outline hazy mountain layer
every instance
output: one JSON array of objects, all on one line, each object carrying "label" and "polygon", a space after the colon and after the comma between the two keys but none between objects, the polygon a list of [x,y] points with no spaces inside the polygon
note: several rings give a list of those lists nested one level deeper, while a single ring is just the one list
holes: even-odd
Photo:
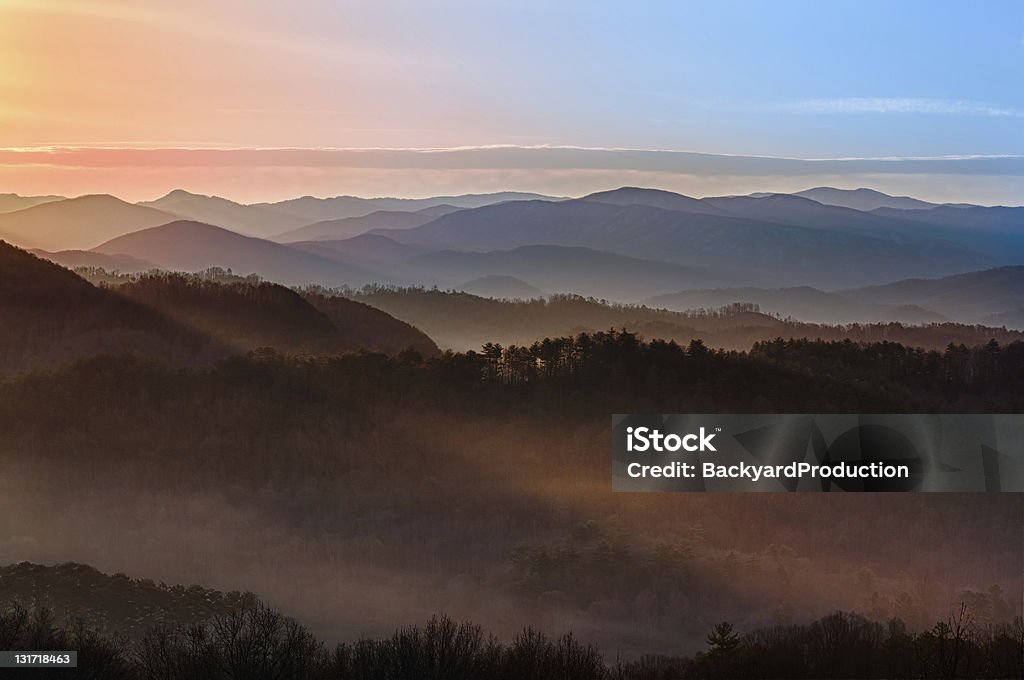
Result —
[{"label": "hazy mountain layer", "polygon": [[21,196],[17,194],[9,193],[0,193],[0,213],[6,213],[20,210],[44,203],[53,202],[62,200],[66,197],[52,195],[40,196]]},{"label": "hazy mountain layer", "polygon": [[746,287],[744,288],[696,289],[652,297],[645,300],[645,304],[680,311],[717,308],[734,303],[752,303],[757,305],[762,312],[814,323],[841,324],[861,322],[898,321],[911,324],[942,322],[951,319],[925,309],[904,304],[896,305],[877,304],[870,301],[870,297],[861,300],[809,287],[770,289]]},{"label": "hazy mountain layer", "polygon": [[930,349],[943,349],[951,342],[975,346],[995,339],[1002,344],[1024,339],[1024,332],[951,323],[915,325],[892,322],[846,325],[830,325],[780,319],[758,311],[753,304],[736,304],[721,308],[679,312],[641,306],[613,305],[574,296],[553,296],[549,299],[514,301],[487,299],[462,292],[445,292],[437,290],[380,288],[353,293],[351,298],[374,306],[423,330],[443,348],[462,350],[478,349],[487,342],[528,345],[542,338],[623,327],[650,339],[673,340],[684,345],[697,338],[714,347],[739,350],[747,350],[756,342],[782,337],[833,340],[851,339],[860,342],[892,341]]},{"label": "hazy mountain layer", "polygon": [[199,195],[179,189],[153,201],[139,203],[139,205],[154,207],[184,219],[212,224],[248,235],[262,237],[269,237],[286,230],[293,229],[306,223],[304,218],[275,210],[272,206],[253,206],[241,204],[220,197]]},{"label": "hazy mountain layer", "polygon": [[173,221],[175,215],[152,208],[130,204],[108,195],[91,195],[44,203],[32,207],[0,215],[0,237],[20,247],[57,251],[73,249],[89,249],[110,239],[127,233]]},{"label": "hazy mountain layer", "polygon": [[156,264],[127,255],[121,254],[112,255],[86,250],[68,250],[53,252],[37,249],[29,251],[40,257],[70,269],[82,267],[90,267],[101,268],[109,272],[137,273],[159,268]]},{"label": "hazy mountain layer", "polygon": [[408,260],[406,265],[409,270],[450,285],[469,279],[495,275],[516,277],[551,292],[572,293],[620,301],[635,301],[658,292],[708,282],[736,281],[750,278],[738,272],[727,273],[706,267],[676,265],[661,261],[642,259],[593,250],[589,248],[537,245],[482,253],[443,251],[416,256]]},{"label": "hazy mountain layer", "polygon": [[464,292],[481,297],[496,299],[515,299],[526,300],[544,297],[546,293],[522,280],[512,276],[491,275],[482,277],[454,286],[454,290]]},{"label": "hazy mountain layer", "polygon": [[817,187],[792,194],[816,201],[823,204],[844,207],[864,211],[869,211],[881,208],[890,208],[908,210],[934,208],[937,204],[928,202],[906,196],[893,196],[867,188],[849,189],[840,189],[829,187]]},{"label": "hazy mountain layer", "polygon": [[842,291],[842,295],[851,299],[893,305],[918,305],[956,319],[979,322],[989,317],[1019,309],[1024,298],[1024,266],[1010,266],[935,279],[911,279],[884,285]]},{"label": "hazy mountain layer", "polygon": [[437,206],[416,212],[410,212],[390,210],[381,210],[362,216],[323,221],[311,224],[277,235],[273,240],[284,243],[303,241],[340,240],[354,237],[376,229],[406,229],[419,226],[450,212],[454,212],[459,209],[451,206]]},{"label": "hazy mountain layer", "polygon": [[459,211],[412,229],[375,231],[403,243],[434,249],[486,251],[541,244],[586,247],[618,254],[728,271],[744,271],[748,277],[781,283],[834,287],[893,280],[901,277],[955,273],[992,266],[993,257],[959,243],[927,237],[916,223],[899,221],[846,209],[823,206],[807,199],[788,197],[761,199],[717,199],[710,204],[744,214],[728,216],[666,210],[639,204],[615,205],[588,200],[557,202],[526,201]]},{"label": "hazy mountain layer", "polygon": [[113,255],[123,254],[154,262],[166,269],[193,272],[215,267],[221,267],[242,275],[255,274],[275,282],[295,285],[316,284],[331,286],[356,285],[379,280],[380,276],[368,270],[257,238],[244,236],[212,225],[187,221],[177,221],[116,238],[95,248],[96,252]]},{"label": "hazy mountain layer", "polygon": [[349,196],[342,196],[327,198],[318,198],[309,196],[272,203],[253,204],[258,207],[268,206],[280,211],[305,219],[307,223],[363,216],[378,211],[401,211],[412,212],[444,205],[460,208],[472,208],[509,201],[534,200],[562,200],[557,198],[537,194],[518,192],[499,192],[490,194],[469,194],[453,196],[442,196],[419,199],[395,198],[364,198]]}]

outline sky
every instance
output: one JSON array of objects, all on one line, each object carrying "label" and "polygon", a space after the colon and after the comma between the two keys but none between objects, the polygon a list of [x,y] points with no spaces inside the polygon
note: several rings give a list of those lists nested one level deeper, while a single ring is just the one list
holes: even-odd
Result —
[{"label": "sky", "polygon": [[414,1],[268,0],[0,0],[0,192],[77,194],[105,192],[133,200],[150,199],[177,187],[248,201],[273,200],[298,195],[422,195],[510,189],[574,195],[631,183],[698,195],[795,190],[817,185],[866,186],[938,200],[1020,204],[1024,188],[1024,10],[1023,2],[755,2],[652,2]]}]

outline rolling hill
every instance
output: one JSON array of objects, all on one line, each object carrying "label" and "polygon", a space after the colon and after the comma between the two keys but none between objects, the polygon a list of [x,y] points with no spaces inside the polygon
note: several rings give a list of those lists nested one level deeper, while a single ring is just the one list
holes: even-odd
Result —
[{"label": "rolling hill", "polygon": [[427,358],[437,356],[440,350],[433,340],[415,326],[398,319],[371,305],[339,296],[325,294],[312,290],[302,291],[303,299],[327,318],[350,345],[395,356],[410,349]]},{"label": "rolling hill", "polygon": [[154,201],[142,202],[137,205],[155,208],[185,219],[212,224],[247,235],[261,237],[268,237],[286,230],[293,229],[307,223],[303,218],[278,211],[268,206],[254,206],[241,204],[221,197],[200,195],[177,189]]},{"label": "rolling hill", "polygon": [[436,206],[421,211],[411,212],[388,210],[380,210],[363,216],[321,221],[279,234],[273,240],[283,243],[326,240],[340,240],[354,237],[376,229],[406,229],[419,226],[458,209],[451,206]]},{"label": "rolling hill", "polygon": [[854,300],[893,305],[915,305],[930,309],[954,319],[980,323],[992,321],[994,316],[1011,313],[1021,308],[1021,302],[1024,298],[1024,266],[1009,266],[934,279],[910,279],[883,285],[865,287],[842,291],[842,295]]},{"label": "rolling hill", "polygon": [[552,292],[573,293],[621,301],[635,301],[659,292],[707,282],[722,282],[744,278],[740,272],[729,274],[708,268],[684,266],[659,261],[636,258],[586,248],[543,245],[531,245],[512,249],[485,252],[441,251],[419,255],[407,261],[407,269],[423,276],[452,284],[469,279],[497,276],[515,277]]},{"label": "rolling hill", "polygon": [[883,207],[872,213],[884,217],[957,228],[969,231],[984,231],[1007,232],[1019,234],[1024,230],[1024,207],[1015,207],[997,206],[993,207],[977,206],[941,206],[927,210],[897,210]]},{"label": "rolling hill", "polygon": [[32,196],[22,196],[12,193],[0,193],[0,213],[7,213],[28,208],[45,203],[65,200],[65,197],[52,195]]},{"label": "rolling hill", "polygon": [[[731,196],[700,199],[699,203],[714,207],[724,214],[782,225],[804,227],[817,230],[842,232],[868,237],[906,249],[915,249],[920,260],[932,260],[939,268],[935,274],[951,273],[1001,264],[1019,264],[1024,256],[1024,231],[1018,228],[1024,223],[1024,208],[1017,215],[1010,209],[940,206],[893,196],[891,203],[908,206],[919,205],[929,206],[929,210],[902,210],[885,208],[869,211],[818,202],[802,194],[756,194],[748,196]],[[665,199],[643,202],[651,190],[623,189],[618,191],[634,196],[634,202],[652,205],[668,205]],[[855,195],[881,202],[887,195],[868,190],[856,190]],[[676,210],[686,210],[684,202],[677,205]],[[821,281],[822,286],[835,287]]]},{"label": "rolling hill", "polygon": [[817,187],[793,193],[793,195],[810,199],[825,205],[844,207],[862,211],[871,211],[880,208],[891,208],[904,210],[929,209],[939,205],[906,196],[893,196],[869,188],[847,189],[839,189],[831,187]]},{"label": "rolling hill", "polygon": [[74,249],[90,249],[108,240],[127,233],[173,221],[174,215],[152,208],[131,204],[109,195],[89,195],[80,197],[43,203],[32,207],[0,215],[0,237],[21,247],[56,251]]},{"label": "rolling hill", "polygon": [[438,348],[422,332],[370,306],[338,297],[323,303],[316,294],[305,297],[287,288],[270,283],[240,280],[220,281],[202,277],[163,273],[121,278],[116,285],[94,286],[69,270],[0,241],[0,374],[59,364],[103,354],[130,354],[152,358],[176,365],[202,365],[237,353],[270,346],[283,353],[335,353],[365,349],[395,354],[411,346],[425,356],[435,355]]},{"label": "rolling hill", "polygon": [[111,255],[85,250],[69,250],[54,252],[35,249],[30,252],[40,257],[70,269],[82,267],[90,267],[101,268],[109,272],[138,273],[158,268],[156,264],[127,255],[120,254]]},{"label": "rolling hill", "polygon": [[644,300],[644,304],[679,311],[702,309],[713,309],[736,303],[755,303],[762,312],[812,323],[841,324],[892,321],[913,324],[944,322],[950,320],[939,314],[917,307],[879,304],[847,298],[842,295],[805,286],[779,289],[770,289],[749,287],[741,288],[696,289],[655,296]]},{"label": "rolling hill", "polygon": [[788,197],[759,199],[739,198],[713,200],[710,205],[737,214],[728,216],[668,210],[638,204],[618,205],[588,200],[558,202],[524,201],[464,210],[441,217],[418,228],[373,231],[400,242],[433,250],[491,251],[533,245],[579,246],[616,254],[728,272],[744,271],[744,279],[722,285],[808,285],[833,288],[891,281],[902,276],[938,276],[991,267],[995,259],[964,245],[933,238],[917,224],[819,204],[807,199]]},{"label": "rolling hill", "polygon": [[350,196],[341,196],[329,198],[319,198],[308,196],[272,203],[253,204],[257,207],[271,207],[276,210],[302,218],[308,223],[321,221],[363,216],[378,211],[401,211],[412,212],[444,205],[459,208],[473,208],[505,202],[528,200],[562,200],[558,198],[523,192],[499,192],[487,194],[469,194],[454,196],[441,196],[418,199],[394,198],[365,198]]},{"label": "rolling hill", "polygon": [[312,241],[289,243],[289,247],[353,263],[364,263],[371,267],[377,265],[398,265],[417,255],[426,253],[429,249],[400,243],[390,238],[376,234],[364,234],[347,239],[337,240]]},{"label": "rolling hill", "polygon": [[748,350],[754,342],[773,340],[780,337],[862,342],[897,341],[908,346],[942,350],[951,342],[979,346],[995,338],[1001,345],[1024,339],[1024,332],[951,323],[912,325],[891,322],[851,325],[826,325],[779,319],[752,309],[750,305],[731,305],[718,309],[679,312],[642,306],[609,304],[576,296],[555,295],[547,299],[517,300],[488,299],[462,292],[447,292],[438,290],[375,288],[351,294],[351,299],[369,304],[420,328],[444,348],[459,350],[479,349],[485,343],[529,345],[546,337],[570,336],[585,332],[624,328],[648,339],[672,340],[683,345],[700,338],[709,346],[727,349]]},{"label": "rolling hill", "polygon": [[135,353],[177,363],[203,362],[226,354],[226,348],[200,333],[180,325],[151,309],[90,284],[69,270],[0,241],[0,373],[15,372],[33,367],[46,366],[105,353]]},{"label": "rolling hill", "polygon": [[113,289],[118,295],[146,306],[187,327],[201,332],[238,352],[268,347],[284,353],[334,354],[365,349],[393,354],[412,346],[426,357],[438,353],[435,344],[420,331],[369,306],[339,297],[328,305],[311,303],[317,296],[306,297],[288,288],[268,282],[218,281],[179,274],[153,274],[125,283]]},{"label": "rolling hill", "polygon": [[824,230],[864,233],[888,239],[910,236],[921,239],[921,231],[917,225],[903,223],[897,219],[845,207],[822,204],[814,200],[796,195],[782,194],[771,194],[761,197],[741,196],[719,197],[702,199],[729,214],[773,223]]},{"label": "rolling hill", "polygon": [[1024,297],[1024,266],[1017,265],[930,279],[906,279],[887,284],[828,292],[809,287],[770,289],[749,287],[743,288],[697,289],[650,297],[644,303],[680,311],[703,308],[713,308],[737,302],[755,303],[765,312],[817,323],[841,323],[895,321],[906,323],[939,323],[950,320],[962,323],[1021,328],[1020,316],[1021,302]]},{"label": "rolling hill", "polygon": [[482,277],[454,286],[454,290],[464,292],[481,297],[496,299],[513,299],[528,300],[547,296],[544,292],[522,280],[512,276],[491,275]]},{"label": "rolling hill", "polygon": [[328,286],[357,285],[378,280],[380,275],[358,267],[261,239],[241,235],[216,226],[190,221],[176,221],[116,238],[92,249],[96,252],[111,255],[126,255],[153,262],[168,270],[195,272],[214,267],[221,267],[242,275],[254,273],[269,280],[290,285],[316,284]]},{"label": "rolling hill", "polygon": [[175,625],[188,626],[204,622],[214,616],[252,605],[256,602],[255,596],[249,593],[213,591],[195,585],[188,587],[159,584],[147,579],[133,579],[123,574],[105,574],[87,564],[61,563],[50,566],[23,562],[0,567],[0,612],[15,603],[49,609],[59,625],[72,624],[79,618],[88,626],[107,634],[116,632],[139,638],[151,628],[160,625]]},{"label": "rolling hill", "polygon": [[617,189],[593,193],[583,197],[579,200],[624,206],[629,205],[642,205],[666,210],[686,212],[701,214],[724,215],[729,214],[706,201],[663,190],[635,187],[623,187]]}]

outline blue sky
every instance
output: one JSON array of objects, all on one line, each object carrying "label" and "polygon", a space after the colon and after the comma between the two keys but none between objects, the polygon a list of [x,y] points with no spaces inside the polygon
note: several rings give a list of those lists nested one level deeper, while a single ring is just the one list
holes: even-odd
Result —
[{"label": "blue sky", "polygon": [[411,94],[422,99],[434,126],[446,100],[486,125],[469,124],[473,137],[464,143],[551,143],[796,156],[866,156],[1024,153],[1024,2],[747,2],[543,3],[530,2],[381,4],[329,9],[321,31],[374,40],[399,54],[422,55]]},{"label": "blue sky", "polygon": [[[445,149],[499,145],[661,150],[810,159],[1024,155],[1024,2],[846,2],[842,1],[588,2],[481,1],[205,0],[0,0],[0,191],[106,191],[142,197],[177,186],[256,199],[281,191],[415,195],[505,188],[570,194],[640,182],[697,194],[798,188],[825,183],[916,193],[934,199],[1010,202],[1024,193],[1022,158],[999,174],[969,163],[959,172],[838,170],[827,175],[737,172],[738,181],[688,161],[655,170],[625,152],[610,170],[597,154],[572,154],[580,166],[551,169],[548,155],[531,171],[517,154],[508,167],[451,167],[452,155],[432,170],[415,154],[392,154],[349,165],[338,164],[345,154],[297,167],[294,154],[261,156],[261,168],[248,167],[229,154],[185,157],[178,149]],[[148,161],[117,167],[125,149],[147,149]],[[92,155],[59,153],[41,163],[39,149],[93,149]]]}]

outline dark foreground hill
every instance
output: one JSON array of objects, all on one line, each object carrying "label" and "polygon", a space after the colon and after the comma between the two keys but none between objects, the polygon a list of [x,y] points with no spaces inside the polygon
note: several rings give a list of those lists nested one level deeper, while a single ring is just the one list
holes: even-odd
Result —
[{"label": "dark foreground hill", "polygon": [[24,562],[0,567],[0,613],[16,604],[33,609],[48,609],[57,623],[73,623],[80,620],[88,626],[107,634],[119,633],[139,637],[154,626],[165,625],[189,626],[207,621],[215,616],[255,604],[255,596],[248,593],[215,591],[194,585],[188,587],[158,583],[148,579],[133,579],[121,573],[109,575],[87,565],[75,563],[61,563],[50,566]]},{"label": "dark foreground hill", "polygon": [[327,300],[315,295],[304,296],[286,287],[258,280],[232,280],[218,281],[203,277],[178,274],[152,274],[136,278],[111,289],[121,296],[156,310],[187,327],[201,332],[240,352],[266,347],[288,353],[332,354],[363,349],[395,353],[411,347],[425,356],[433,356],[438,350],[430,339],[415,328],[367,305],[342,298]]},{"label": "dark foreground hill", "polygon": [[0,372],[9,372],[109,352],[139,353],[173,362],[191,363],[208,361],[225,353],[226,348],[203,334],[176,323],[158,312],[136,302],[95,287],[72,272],[0,241]]},{"label": "dark foreground hill", "polygon": [[197,276],[161,274],[114,278],[119,284],[95,286],[74,273],[0,241],[0,373],[14,372],[101,354],[136,354],[184,365],[208,363],[231,354],[269,346],[283,352],[335,353],[362,349],[395,353],[411,347],[426,357],[438,352],[432,341],[416,329],[372,307],[340,298],[321,304],[322,310],[290,289],[266,282],[239,280],[216,282]]}]

